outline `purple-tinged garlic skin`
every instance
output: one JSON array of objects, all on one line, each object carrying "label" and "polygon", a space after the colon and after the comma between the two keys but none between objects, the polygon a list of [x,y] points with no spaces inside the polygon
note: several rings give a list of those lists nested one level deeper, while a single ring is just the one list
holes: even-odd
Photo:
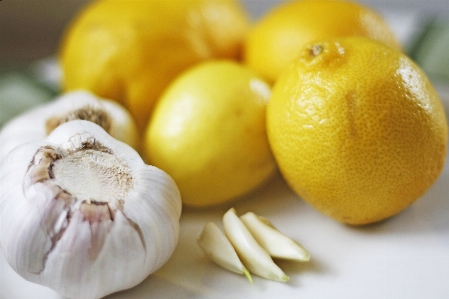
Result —
[{"label": "purple-tinged garlic skin", "polygon": [[114,139],[100,127],[92,122],[76,120],[59,125],[44,141],[24,144],[13,149],[0,164],[0,247],[8,263],[19,275],[32,282],[47,286],[68,298],[96,299],[117,291],[133,287],[162,266],[169,258],[175,249],[179,235],[179,220],[181,213],[181,200],[179,191],[174,181],[162,170],[145,164],[136,151],[126,144]]}]

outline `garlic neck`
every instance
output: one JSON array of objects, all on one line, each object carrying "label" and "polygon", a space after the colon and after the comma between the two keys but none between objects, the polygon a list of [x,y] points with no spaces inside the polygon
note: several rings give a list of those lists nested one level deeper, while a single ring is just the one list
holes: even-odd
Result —
[{"label": "garlic neck", "polygon": [[103,128],[106,132],[110,133],[112,126],[112,121],[110,115],[103,109],[88,105],[74,110],[70,110],[64,114],[51,117],[46,120],[45,127],[46,134],[48,135],[56,128],[62,124],[74,120],[85,120],[90,121],[98,125]]}]

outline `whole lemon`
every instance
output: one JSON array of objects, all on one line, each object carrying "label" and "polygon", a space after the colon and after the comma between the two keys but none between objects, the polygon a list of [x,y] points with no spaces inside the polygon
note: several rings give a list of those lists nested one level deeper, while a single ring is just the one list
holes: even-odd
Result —
[{"label": "whole lemon", "polygon": [[128,108],[135,117],[139,127],[143,130],[156,100],[169,82],[179,73],[189,67],[205,59],[218,58],[237,59],[248,25],[248,18],[242,6],[234,0],[173,0],[169,1],[147,0],[138,1],[114,0],[92,1],[76,17],[66,31],[61,44],[60,57],[63,74],[63,90],[86,89],[100,96],[116,100]]},{"label": "whole lemon", "polygon": [[445,163],[448,138],[448,129],[443,107],[437,94],[424,73],[403,53],[384,44],[370,39],[352,37],[318,42],[303,49],[298,58],[279,78],[274,87],[267,111],[267,130],[270,144],[281,172],[288,184],[306,201],[320,211],[340,221],[352,224],[364,224],[378,221],[396,214],[408,206],[425,193],[438,177]]},{"label": "whole lemon", "polygon": [[305,45],[313,41],[336,37],[355,36],[363,36],[382,41],[392,46],[399,48],[400,46],[388,25],[378,13],[372,9],[355,2],[322,0],[296,0],[279,4],[270,10],[255,23],[245,40],[244,51],[244,61],[268,80],[273,83],[281,72],[294,60]]},{"label": "whole lemon", "polygon": [[158,102],[148,125],[144,142],[147,161],[170,174],[177,184],[181,192],[182,200],[185,205],[196,207],[204,207],[227,202],[248,192],[257,187],[275,171],[276,167],[267,139],[265,121],[266,105],[271,92],[270,87],[251,71],[236,62],[230,61],[211,61],[202,63],[183,73],[170,84]]}]

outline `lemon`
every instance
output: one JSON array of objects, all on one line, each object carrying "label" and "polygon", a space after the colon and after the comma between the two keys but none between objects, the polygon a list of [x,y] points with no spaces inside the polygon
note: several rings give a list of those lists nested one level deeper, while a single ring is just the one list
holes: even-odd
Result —
[{"label": "lemon", "polygon": [[222,58],[237,59],[248,25],[248,18],[242,6],[234,0],[183,0],[159,1],[153,0],[131,1],[104,0],[91,2],[76,17],[67,29],[61,42],[60,58],[63,74],[63,90],[86,89],[100,96],[118,101],[130,110],[143,131],[155,102],[165,87],[180,72],[201,61],[214,58]]},{"label": "lemon", "polygon": [[400,49],[400,46],[388,25],[378,13],[372,9],[355,2],[320,0],[304,0],[302,1],[289,1],[278,5],[271,9],[254,24],[245,40],[244,51],[244,62],[254,69],[271,82],[274,82],[281,72],[294,60],[305,45],[316,40],[321,40],[334,37],[357,36],[363,36],[379,40]]},{"label": "lemon", "polygon": [[272,174],[276,167],[267,139],[265,121],[266,105],[271,92],[270,87],[251,71],[236,62],[230,61],[212,61],[202,63],[183,73],[172,82],[159,100],[148,125],[144,140],[146,157],[148,163],[162,169],[172,176],[179,188],[185,205],[196,207],[205,207],[228,202],[256,188]]},{"label": "lemon", "polygon": [[267,129],[270,145],[281,172],[287,182],[295,192],[318,210],[340,221],[352,224],[364,224],[378,221],[399,213],[425,193],[438,177],[445,163],[448,138],[447,122],[440,99],[426,76],[417,65],[401,52],[371,39],[356,37],[351,37],[318,42],[303,49],[298,58],[279,78],[274,87],[267,111]]}]

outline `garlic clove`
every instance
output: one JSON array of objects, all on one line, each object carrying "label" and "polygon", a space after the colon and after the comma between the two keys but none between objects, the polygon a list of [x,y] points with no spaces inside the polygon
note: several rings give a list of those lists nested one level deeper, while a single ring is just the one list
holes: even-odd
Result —
[{"label": "garlic clove", "polygon": [[305,262],[310,260],[310,256],[306,249],[300,244],[282,233],[275,228],[268,219],[260,217],[252,212],[249,212],[240,217],[240,218],[252,235],[261,246],[261,247],[265,249],[271,257]]},{"label": "garlic clove", "polygon": [[204,227],[197,241],[198,244],[203,251],[212,261],[226,269],[239,274],[244,274],[252,283],[252,278],[248,270],[244,266],[241,262],[235,250],[228,239],[220,229],[212,222],[208,222]]},{"label": "garlic clove", "polygon": [[289,280],[288,276],[274,263],[270,256],[257,242],[237,215],[235,209],[232,208],[226,212],[223,217],[223,222],[226,235],[235,249],[243,264],[249,271],[257,275],[268,279],[285,282]]},{"label": "garlic clove", "polygon": [[11,120],[4,126],[0,132],[0,162],[14,148],[19,145],[28,142],[43,140],[58,126],[63,123],[73,120],[89,120],[99,125],[113,137],[128,144],[137,150],[138,146],[138,133],[136,124],[130,113],[116,102],[100,98],[89,92],[80,90],[66,93],[57,98],[53,101],[34,108],[22,114]]},{"label": "garlic clove", "polygon": [[116,140],[99,126],[89,121],[75,120],[60,125],[43,141],[26,143],[14,148],[0,164],[0,247],[7,261],[16,272],[27,280],[50,287],[67,298],[97,299],[117,291],[133,287],[159,268],[169,259],[175,248],[179,237],[179,220],[182,208],[179,190],[173,180],[162,170],[145,164],[136,151],[124,143]]}]

